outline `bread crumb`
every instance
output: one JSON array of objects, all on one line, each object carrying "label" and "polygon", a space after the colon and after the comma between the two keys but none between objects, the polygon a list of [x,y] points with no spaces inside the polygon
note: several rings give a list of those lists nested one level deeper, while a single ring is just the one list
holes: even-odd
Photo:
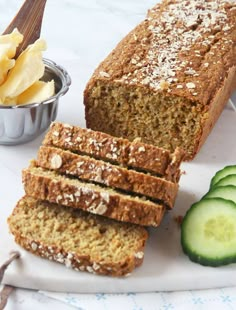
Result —
[{"label": "bread crumb", "polygon": [[180,228],[183,220],[183,216],[182,215],[178,215],[174,217],[174,220],[178,225]]}]

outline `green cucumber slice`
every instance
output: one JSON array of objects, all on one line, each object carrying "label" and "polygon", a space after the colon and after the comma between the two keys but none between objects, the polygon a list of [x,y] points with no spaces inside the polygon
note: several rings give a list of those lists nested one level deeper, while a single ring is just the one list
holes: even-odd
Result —
[{"label": "green cucumber slice", "polygon": [[231,166],[227,166],[220,170],[216,172],[215,176],[212,179],[210,184],[210,188],[211,188],[219,181],[223,178],[227,176],[232,174],[236,174],[236,165],[229,165]]},{"label": "green cucumber slice", "polygon": [[228,186],[217,186],[212,188],[203,198],[203,199],[208,198],[215,198],[217,197],[230,200],[236,203],[236,186],[230,185],[226,185]]},{"label": "green cucumber slice", "polygon": [[224,186],[231,185],[236,186],[236,174],[230,174],[232,175],[227,175],[227,176],[221,179],[216,183],[214,184],[213,188],[215,187]]},{"label": "green cucumber slice", "polygon": [[220,198],[205,198],[194,204],[191,207],[187,212],[183,220],[181,228],[181,243],[184,253],[193,261],[200,264],[214,267],[228,264],[236,262],[236,205],[234,202]]}]

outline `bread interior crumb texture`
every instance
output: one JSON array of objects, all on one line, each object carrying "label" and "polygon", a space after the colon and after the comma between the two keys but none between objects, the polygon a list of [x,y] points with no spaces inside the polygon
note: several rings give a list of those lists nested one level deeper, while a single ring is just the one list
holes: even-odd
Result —
[{"label": "bread interior crumb texture", "polygon": [[89,116],[90,121],[93,125],[93,129],[103,131],[116,136],[125,136],[132,140],[138,137],[142,137],[142,141],[150,144],[154,143],[160,147],[174,151],[176,147],[180,145],[190,153],[194,152],[195,142],[195,138],[201,134],[201,124],[207,116],[204,112],[204,106],[190,100],[175,96],[166,96],[162,93],[158,92],[154,95],[147,88],[143,87],[136,88],[131,85],[123,85],[119,83],[110,85],[103,81],[97,81],[93,88],[87,112]]},{"label": "bread interior crumb texture", "polygon": [[20,206],[22,211],[18,212],[14,211],[14,215],[9,218],[9,222],[11,229],[21,234],[21,237],[49,246],[54,245],[58,249],[62,249],[79,255],[90,256],[90,259],[96,261],[98,258],[100,262],[106,263],[113,262],[113,263],[122,261],[124,257],[131,255],[139,248],[143,245],[142,242],[145,230],[135,225],[125,224],[92,215],[79,210],[74,210],[68,207],[59,207],[55,205],[39,202],[33,207],[23,202]]}]

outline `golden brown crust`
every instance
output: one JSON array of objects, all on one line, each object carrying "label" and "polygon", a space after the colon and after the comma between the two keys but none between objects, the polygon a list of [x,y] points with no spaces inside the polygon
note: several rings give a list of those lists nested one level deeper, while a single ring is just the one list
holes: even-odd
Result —
[{"label": "golden brown crust", "polygon": [[[178,135],[182,129],[178,122],[173,121],[177,113],[173,113],[172,120],[174,124],[171,128],[169,137],[163,139],[179,139],[179,146],[185,149],[186,153],[185,159],[193,159],[206,139],[235,87],[236,76],[235,72],[236,60],[236,4],[234,0],[219,0],[199,1],[177,0],[164,0],[148,12],[147,18],[126,36],[98,67],[89,81],[84,92],[84,98],[86,121],[87,127],[97,130],[104,131],[108,133],[133,139],[135,129],[129,130],[128,126],[136,126],[129,118],[135,101],[130,95],[126,118],[122,118],[124,125],[120,130],[113,129],[122,123],[121,119],[116,120],[116,111],[114,107],[120,99],[119,91],[116,99],[112,94],[114,101],[110,103],[114,109],[111,116],[108,108],[104,108],[107,112],[106,119],[112,118],[110,123],[103,126],[105,120],[100,121],[104,111],[98,116],[95,105],[100,97],[99,92],[103,92],[101,97],[104,99],[107,93],[115,92],[121,86],[125,86],[126,97],[138,90],[145,97],[147,93],[152,94],[153,98],[161,94],[167,101],[173,101],[177,98],[182,100],[182,104],[175,108],[178,109],[187,105],[191,115],[191,107],[199,112],[193,114],[194,119],[198,113],[201,118],[190,122],[190,130],[193,134],[191,150],[183,146],[183,137]],[[145,130],[141,129],[137,132],[144,141],[159,145],[158,139],[152,138],[150,134],[146,138]],[[140,120],[143,113],[135,110],[134,115],[138,114],[136,128],[140,128],[144,125]],[[154,133],[159,125],[157,122],[150,131]],[[195,122],[199,123],[199,130],[191,131],[191,127],[195,130]],[[183,122],[183,136],[186,128]],[[98,121],[93,113],[96,113]],[[175,128],[178,127],[174,135]]]},{"label": "golden brown crust", "polygon": [[166,180],[162,178],[157,177],[131,170],[105,162],[83,155],[76,154],[69,151],[65,151],[54,147],[42,146],[39,150],[37,160],[37,165],[46,169],[54,170],[61,174],[71,175],[79,178],[79,179],[97,183],[113,188],[121,189],[134,194],[139,194],[155,200],[162,201],[167,207],[171,208],[173,207],[178,190],[178,184]]},{"label": "golden brown crust", "polygon": [[104,188],[92,184],[81,182],[78,180],[70,179],[65,177],[41,168],[35,168],[33,163],[31,167],[22,171],[24,187],[26,194],[38,199],[46,200],[52,203],[59,203],[66,206],[83,209],[92,213],[101,215],[121,221],[128,222],[145,226],[159,226],[164,215],[166,207],[160,203],[155,203],[148,200],[119,193],[117,191]]},{"label": "golden brown crust", "polygon": [[184,159],[186,154],[183,150],[178,147],[177,147],[171,156],[171,160],[165,172],[165,177],[167,180],[171,180],[173,182],[178,183],[181,175],[181,170],[179,169],[180,165]]},{"label": "golden brown crust", "polygon": [[[52,240],[45,242],[42,238],[42,231],[38,230],[33,232],[38,236],[33,238],[30,233],[26,234],[23,228],[25,223],[27,227],[30,216],[25,213],[27,208],[30,209],[35,209],[36,213],[38,205],[43,205],[44,209],[55,207],[55,205],[48,203],[39,201],[31,197],[24,196],[17,204],[8,220],[9,227],[11,232],[14,236],[16,242],[25,249],[38,256],[57,262],[61,263],[77,271],[85,271],[99,275],[122,276],[130,274],[134,269],[142,264],[144,256],[144,249],[146,241],[148,237],[147,231],[144,228],[130,225],[126,224],[104,219],[88,213],[77,211],[77,216],[82,218],[83,223],[89,227],[90,223],[89,220],[92,216],[94,222],[107,229],[107,222],[111,230],[115,229],[119,235],[119,230],[127,230],[127,233],[133,231],[134,237],[134,242],[136,242],[136,250],[130,255],[123,254],[122,260],[118,261],[112,261],[112,259],[106,261],[101,257],[92,258],[92,254],[93,248],[91,248],[91,255],[84,255],[81,251],[79,245],[75,253],[74,249],[68,250],[58,245],[58,240]],[[60,225],[60,219],[56,218],[57,214],[55,214],[55,218],[49,219]],[[60,213],[60,209],[64,209],[62,206],[56,206],[58,210],[57,213]],[[18,221],[18,217],[22,220],[19,226]],[[46,220],[44,223],[45,227],[48,226]],[[84,229],[82,224],[80,230],[83,231]],[[66,208],[68,212],[72,212],[67,208]],[[81,232],[77,231],[78,235]]]},{"label": "golden brown crust", "polygon": [[[114,137],[104,133],[69,125],[56,122],[52,124],[49,131],[46,135],[42,145],[53,146],[79,153],[86,154],[94,157],[100,159],[125,166],[134,168],[164,176],[171,160],[171,154],[169,151],[147,144],[142,143],[137,138],[135,141],[131,142],[126,139]],[[180,160],[176,165],[176,171],[172,171],[173,178],[175,178],[175,172],[179,176],[179,166],[181,162]]]},{"label": "golden brown crust", "polygon": [[204,121],[202,124],[202,130],[201,134],[197,139],[198,143],[196,143],[196,147],[194,153],[195,154],[189,159],[193,159],[194,155],[197,154],[207,138],[216,122],[220,116],[230,96],[235,88],[236,84],[236,65],[229,70],[229,72],[227,78],[226,77],[222,86],[216,93],[214,97],[208,107],[205,109],[205,113],[206,117],[205,116]]},{"label": "golden brown crust", "polygon": [[[173,61],[173,69],[175,79],[171,78],[171,72],[162,73],[169,84],[168,90],[168,94],[178,96],[200,102],[204,105],[208,105],[214,98],[216,93],[224,84],[224,82],[228,75],[230,68],[236,65],[235,54],[236,30],[235,17],[236,3],[232,0],[212,0],[205,2],[182,0],[166,0],[149,10],[146,19],[142,22],[124,38],[99,66],[95,71],[85,90],[85,98],[89,89],[94,86],[97,80],[103,80],[110,83],[129,75],[125,83],[137,86],[143,86],[147,85],[158,92],[162,92],[163,88],[157,87],[149,81],[148,83],[142,83],[142,79],[148,77],[155,79],[151,69],[157,68],[161,68],[168,65],[164,61],[160,64],[153,62],[147,59],[148,53],[152,53],[151,48],[155,49],[160,47],[168,60]],[[172,47],[173,51],[179,55],[167,55],[171,43],[164,39],[170,34],[175,39],[180,39],[176,43],[176,47]],[[173,20],[169,17],[165,19],[163,12],[167,16],[172,14],[179,9],[183,9],[183,14],[179,19]],[[159,85],[161,79],[157,72],[155,82]],[[142,69],[144,65],[149,66],[149,74]],[[187,83],[195,83],[195,87],[187,87]],[[140,62],[134,63],[135,56],[140,59]],[[197,10],[202,17],[195,14]],[[183,88],[175,87],[182,84]],[[207,13],[213,15],[207,17]],[[204,86],[207,80],[207,88]],[[169,9],[171,5],[174,9]],[[183,45],[181,50],[179,45]],[[160,50],[155,53],[160,54]],[[186,31],[186,39],[184,36]],[[133,80],[136,76],[137,80]]]}]

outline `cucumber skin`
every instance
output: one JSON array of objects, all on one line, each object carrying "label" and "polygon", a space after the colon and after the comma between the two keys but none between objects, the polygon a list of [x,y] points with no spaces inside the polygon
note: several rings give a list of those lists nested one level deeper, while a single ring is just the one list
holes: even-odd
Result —
[{"label": "cucumber skin", "polygon": [[[231,168],[235,169],[235,173],[236,175],[236,165],[229,165],[227,166],[226,166],[222,169],[216,172],[215,174],[212,178],[210,184],[210,189],[214,187],[216,183],[220,181],[220,179],[223,179],[221,178],[217,179],[220,174],[225,170],[229,170],[228,169],[230,170]],[[223,176],[225,177],[230,174],[234,174],[234,173],[230,173]]]},{"label": "cucumber skin", "polygon": [[183,250],[183,251],[189,258],[192,262],[197,263],[203,266],[212,267],[218,267],[231,264],[234,263],[236,263],[236,258],[232,256],[224,259],[221,258],[220,260],[215,259],[215,260],[207,258],[205,258],[195,253],[191,252],[186,252],[182,244]]},{"label": "cucumber skin", "polygon": [[224,188],[229,189],[227,188],[234,190],[232,191],[236,191],[236,186],[234,185],[224,185],[226,186],[221,186],[217,187],[217,185],[215,188],[215,186],[208,191],[201,199],[202,200],[208,198],[223,198],[224,199],[233,201],[235,204],[236,202],[234,201],[233,200],[233,199],[217,196],[213,196],[211,197],[210,194],[213,190],[214,191],[218,189],[222,189]]},{"label": "cucumber skin", "polygon": [[[236,174],[230,174],[222,178],[216,183],[214,185],[211,189],[210,187],[210,190],[220,186],[227,186],[229,185],[236,186],[235,184],[236,178]],[[226,181],[224,180],[229,180],[227,179],[231,179],[230,182],[226,184],[222,184],[222,182]],[[234,182],[232,179],[235,179]]]},{"label": "cucumber skin", "polygon": [[199,264],[204,266],[213,267],[217,267],[234,263],[236,263],[236,249],[235,251],[235,255],[232,255],[224,257],[217,258],[217,257],[213,258],[203,256],[191,250],[185,241],[185,223],[186,223],[188,219],[188,213],[189,215],[192,211],[192,210],[197,208],[200,202],[211,200],[218,200],[227,201],[235,206],[236,209],[236,204],[231,201],[220,198],[205,198],[193,204],[187,211],[182,222],[181,227],[181,244],[184,254],[186,254],[191,261]]}]

